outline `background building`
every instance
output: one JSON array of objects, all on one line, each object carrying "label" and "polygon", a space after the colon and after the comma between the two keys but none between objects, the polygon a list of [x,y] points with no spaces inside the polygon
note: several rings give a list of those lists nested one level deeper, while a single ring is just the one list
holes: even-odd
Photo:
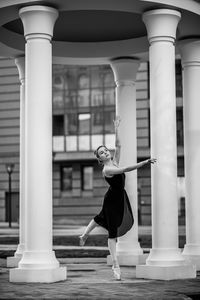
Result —
[{"label": "background building", "polygon": [[[53,165],[53,201],[54,205],[53,212],[54,222],[75,223],[85,224],[95,214],[99,211],[107,185],[101,176],[101,168],[94,157],[93,152],[99,144],[106,144],[110,149],[114,149],[114,135],[113,120],[115,116],[115,85],[112,71],[109,65],[81,66],[53,65],[53,153],[52,157]],[[10,162],[15,164],[12,176],[12,221],[18,221],[19,209],[19,111],[20,107],[19,82],[18,72],[13,60],[2,58],[0,62],[0,180],[0,221],[8,221],[8,176],[5,165]],[[149,101],[149,79],[148,62],[141,62],[137,77],[137,137],[138,161],[145,159],[150,156],[150,124]],[[182,82],[181,60],[177,59],[176,64],[177,127],[178,163],[178,171],[179,203],[179,222],[183,225],[185,212],[184,197],[184,177],[183,134]],[[148,226],[151,222],[151,189],[150,168],[148,166],[138,170],[138,203],[139,223]]]}]

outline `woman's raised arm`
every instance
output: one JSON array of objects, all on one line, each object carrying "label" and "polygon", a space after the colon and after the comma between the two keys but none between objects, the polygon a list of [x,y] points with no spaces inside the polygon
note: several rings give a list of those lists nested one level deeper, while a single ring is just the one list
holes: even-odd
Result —
[{"label": "woman's raised arm", "polygon": [[147,164],[150,163],[154,164],[156,161],[156,159],[152,158],[154,159],[148,159],[146,160],[131,166],[123,167],[118,168],[113,166],[104,166],[103,173],[106,176],[112,176],[117,174],[121,174],[123,173],[132,171],[142,167]]},{"label": "woman's raised arm", "polygon": [[115,134],[115,150],[113,160],[114,164],[119,165],[120,157],[121,148],[121,144],[120,142],[118,130],[121,120],[119,116],[116,116],[116,119],[112,122],[114,122]]}]

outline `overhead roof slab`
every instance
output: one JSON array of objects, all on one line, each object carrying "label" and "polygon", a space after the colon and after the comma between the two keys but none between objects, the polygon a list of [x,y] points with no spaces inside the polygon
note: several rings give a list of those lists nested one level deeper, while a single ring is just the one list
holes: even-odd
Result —
[{"label": "overhead roof slab", "polygon": [[25,41],[23,33],[23,26],[18,13],[20,8],[33,5],[42,5],[56,8],[59,12],[59,17],[56,22],[54,29],[53,44],[53,52],[54,62],[70,64],[102,64],[107,63],[114,57],[125,57],[130,56],[142,59],[147,59],[148,55],[148,44],[146,28],[142,20],[142,15],[145,11],[162,8],[175,9],[181,12],[182,17],[177,30],[177,40],[180,41],[186,38],[200,38],[200,1],[186,0],[125,0],[53,0],[45,1],[5,0],[0,2],[0,56],[8,56],[15,57],[24,54]]}]

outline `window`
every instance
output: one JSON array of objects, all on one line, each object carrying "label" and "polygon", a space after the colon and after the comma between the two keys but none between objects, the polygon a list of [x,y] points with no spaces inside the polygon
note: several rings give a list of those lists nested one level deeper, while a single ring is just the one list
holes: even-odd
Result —
[{"label": "window", "polygon": [[63,136],[64,134],[64,115],[54,115],[53,118],[53,136]]},{"label": "window", "polygon": [[60,75],[56,75],[55,77],[54,75],[53,82],[53,87],[59,89],[63,89],[64,85],[64,80],[62,76]]},{"label": "window", "polygon": [[103,84],[103,78],[102,67],[100,66],[92,66],[91,69],[91,84],[92,88],[102,88]]},{"label": "window", "polygon": [[91,166],[83,166],[82,169],[82,190],[92,190],[93,188],[93,167]]},{"label": "window", "polygon": [[184,142],[183,124],[183,109],[182,107],[178,107],[176,111],[176,115],[177,129],[177,145],[179,146],[183,146]]},{"label": "window", "polygon": [[182,97],[182,69],[181,62],[182,61],[178,60],[176,62],[176,97]]},{"label": "window", "polygon": [[92,113],[92,133],[95,134],[101,134],[103,131],[103,111],[99,110],[100,111],[96,111]]},{"label": "window", "polygon": [[82,74],[81,76],[80,74],[79,81],[79,88],[82,89],[89,88],[89,82],[90,82],[89,78],[86,74]]},{"label": "window", "polygon": [[65,115],[65,134],[66,136],[71,135],[75,135],[77,132],[78,121],[77,120],[77,114],[75,113],[70,113]]},{"label": "window", "polygon": [[114,82],[114,80],[113,73],[109,71],[107,71],[104,76],[104,86],[109,87],[111,87],[115,85]]},{"label": "window", "polygon": [[[54,120],[54,141],[54,151],[91,151],[100,142],[104,144],[106,140],[111,144],[113,144],[114,128],[113,121],[115,113],[115,86],[113,73],[109,65],[95,66],[77,66],[53,65],[54,74],[53,77],[53,114],[57,116]],[[58,117],[62,114],[62,118]]]},{"label": "window", "polygon": [[90,132],[90,122],[91,114],[89,113],[83,113],[78,115],[79,128],[79,132],[80,136],[82,134],[89,134]]},{"label": "window", "polygon": [[104,114],[105,130],[106,133],[114,133],[114,131],[113,120],[115,119],[115,115],[114,111],[105,111]]},{"label": "window", "polygon": [[106,88],[104,91],[104,101],[105,105],[114,105],[115,101],[115,92],[113,88]]},{"label": "window", "polygon": [[54,111],[61,110],[63,110],[64,106],[63,97],[63,91],[61,90],[57,91],[59,90],[55,90],[53,93],[53,107]]},{"label": "window", "polygon": [[89,89],[85,90],[79,90],[77,97],[78,105],[78,106],[83,107],[88,107],[89,105],[89,101],[90,93]]},{"label": "window", "polygon": [[91,90],[91,105],[94,106],[99,106],[103,105],[103,94],[101,89],[95,89]]},{"label": "window", "polygon": [[70,166],[62,166],[61,169],[61,190],[64,191],[71,191],[72,189],[72,167]]}]

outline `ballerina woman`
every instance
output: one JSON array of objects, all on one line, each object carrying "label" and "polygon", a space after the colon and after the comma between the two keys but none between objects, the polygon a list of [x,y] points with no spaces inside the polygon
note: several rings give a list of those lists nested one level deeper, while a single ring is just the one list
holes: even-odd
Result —
[{"label": "ballerina woman", "polygon": [[123,167],[119,166],[120,156],[120,151],[121,147],[118,132],[118,128],[121,121],[118,116],[114,122],[115,132],[115,150],[113,159],[111,153],[105,145],[101,145],[96,149],[94,153],[100,163],[103,167],[102,172],[104,178],[109,185],[109,188],[105,195],[102,208],[99,214],[92,219],[81,236],[79,236],[80,246],[84,246],[85,243],[91,231],[97,226],[101,226],[108,231],[108,248],[111,255],[113,267],[112,268],[115,280],[121,280],[121,273],[116,250],[117,238],[124,235],[130,230],[134,223],[134,220],[128,196],[124,188],[125,186],[125,173],[138,169],[149,163],[154,164],[157,159],[148,159],[134,165]]}]

